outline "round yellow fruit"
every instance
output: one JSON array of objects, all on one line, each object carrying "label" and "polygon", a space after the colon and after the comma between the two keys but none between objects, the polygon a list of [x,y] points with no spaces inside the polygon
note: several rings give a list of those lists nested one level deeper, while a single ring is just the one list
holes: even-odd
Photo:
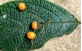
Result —
[{"label": "round yellow fruit", "polygon": [[23,11],[24,9],[25,11],[26,6],[25,3],[21,2],[21,4],[20,2],[18,6],[19,10]]},{"label": "round yellow fruit", "polygon": [[32,29],[36,30],[38,27],[37,21],[33,21],[31,27]]},{"label": "round yellow fruit", "polygon": [[33,32],[28,32],[27,34],[27,38],[30,39],[34,39],[36,36],[37,35]]}]

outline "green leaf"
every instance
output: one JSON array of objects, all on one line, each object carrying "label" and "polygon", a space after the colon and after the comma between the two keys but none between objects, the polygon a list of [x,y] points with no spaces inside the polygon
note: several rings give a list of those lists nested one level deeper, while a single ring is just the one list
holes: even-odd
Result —
[{"label": "green leaf", "polygon": [[[66,10],[57,5],[44,0],[29,0],[25,1],[27,0],[23,1],[25,0],[22,1],[23,0],[19,1],[15,1],[9,2],[4,4],[0,6],[0,49],[6,51],[25,51],[41,48],[49,39],[62,36],[62,35],[67,34],[67,35],[74,31],[75,28],[77,27],[78,23],[77,19],[73,16],[75,15],[73,15]],[[33,39],[33,47],[31,47],[32,45],[30,41],[26,36],[26,33],[29,31],[34,31],[36,34],[37,35],[35,39]],[[36,30],[32,30],[30,27],[30,26],[33,21],[37,21],[39,24],[39,28]],[[26,4],[26,9],[23,11],[18,10],[17,6],[21,1]],[[48,20],[52,21],[50,22],[46,24],[45,24],[47,21]],[[43,27],[40,27],[41,24]],[[43,26],[44,24],[45,26]]]}]

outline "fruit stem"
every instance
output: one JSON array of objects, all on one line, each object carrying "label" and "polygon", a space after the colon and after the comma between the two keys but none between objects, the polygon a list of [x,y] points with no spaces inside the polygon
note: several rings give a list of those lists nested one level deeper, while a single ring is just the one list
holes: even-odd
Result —
[{"label": "fruit stem", "polygon": [[44,23],[42,27],[43,27],[47,24],[51,22],[49,19],[48,21]]},{"label": "fruit stem", "polygon": [[33,40],[31,40],[31,46],[33,49]]}]

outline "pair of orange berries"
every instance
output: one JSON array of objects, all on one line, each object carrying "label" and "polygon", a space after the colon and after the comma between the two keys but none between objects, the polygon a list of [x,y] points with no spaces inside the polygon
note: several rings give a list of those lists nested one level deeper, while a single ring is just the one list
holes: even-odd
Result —
[{"label": "pair of orange berries", "polygon": [[[37,35],[33,32],[28,32],[27,34],[27,38],[30,39],[34,39],[36,36]],[[26,6],[25,3],[21,2],[21,4],[20,2],[18,6],[19,10],[23,11],[24,9],[25,11]],[[37,29],[37,23],[38,22],[34,21],[31,26],[33,30],[34,28],[34,30]]]},{"label": "pair of orange berries", "polygon": [[[27,38],[32,40],[33,39],[37,36],[36,35],[34,32],[28,32],[27,34]],[[35,30],[38,28],[38,25],[36,21],[33,21],[31,25],[31,27],[34,31]]]}]

